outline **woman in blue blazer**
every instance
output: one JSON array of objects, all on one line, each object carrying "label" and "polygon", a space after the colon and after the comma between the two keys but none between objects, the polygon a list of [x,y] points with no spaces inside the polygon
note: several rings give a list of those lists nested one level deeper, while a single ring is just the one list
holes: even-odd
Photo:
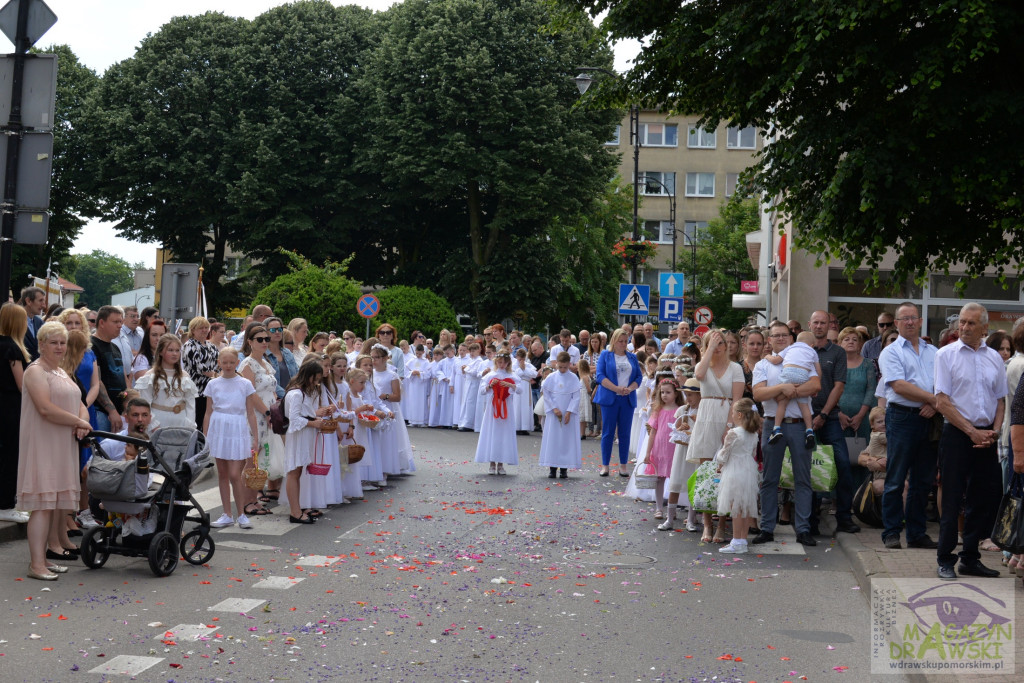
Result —
[{"label": "woman in blue blazer", "polygon": [[608,476],[612,447],[617,426],[619,445],[619,475],[623,477],[630,476],[626,469],[633,414],[636,406],[636,391],[642,380],[642,371],[635,355],[627,351],[628,335],[620,327],[612,333],[609,349],[602,352],[597,362],[596,378],[599,385],[595,395],[595,402],[601,407],[602,423],[601,449],[602,453],[602,465],[599,476]]}]

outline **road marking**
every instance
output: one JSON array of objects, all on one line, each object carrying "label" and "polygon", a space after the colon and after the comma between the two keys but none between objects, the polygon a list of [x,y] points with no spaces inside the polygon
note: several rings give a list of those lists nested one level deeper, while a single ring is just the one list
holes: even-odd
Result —
[{"label": "road marking", "polygon": [[310,556],[304,556],[295,561],[295,566],[301,566],[328,567],[339,561],[340,558],[336,557],[328,558],[330,557],[319,555],[314,555]]},{"label": "road marking", "polygon": [[186,640],[197,641],[203,636],[214,633],[218,627],[215,626],[211,628],[204,624],[179,624],[154,637],[155,640]]},{"label": "road marking", "polygon": [[279,547],[251,543],[247,543],[239,541],[219,541],[215,544],[217,549],[222,549],[227,548],[246,551],[271,551],[278,550]]},{"label": "road marking", "polygon": [[281,576],[272,576],[264,579],[258,582],[251,587],[258,588],[282,590],[289,589],[305,579],[300,577],[292,578]]},{"label": "road marking", "polygon": [[298,525],[292,524],[285,518],[272,515],[273,516],[263,516],[250,518],[253,526],[253,529],[242,529],[236,526],[225,527],[215,531],[219,534],[268,535],[271,536],[280,536],[294,530]]},{"label": "road marking", "polygon": [[126,655],[118,655],[89,671],[89,673],[100,674],[135,676],[164,660],[164,658]]},{"label": "road marking", "polygon": [[[805,555],[806,551],[803,545],[796,541],[796,534],[789,525],[785,527],[776,527],[774,534],[776,541],[759,545],[755,548],[751,548],[751,552],[762,554]],[[786,531],[780,532],[780,528]]]},{"label": "road marking", "polygon": [[260,599],[228,598],[206,609],[209,611],[220,611],[227,612],[246,613],[267,601]]}]

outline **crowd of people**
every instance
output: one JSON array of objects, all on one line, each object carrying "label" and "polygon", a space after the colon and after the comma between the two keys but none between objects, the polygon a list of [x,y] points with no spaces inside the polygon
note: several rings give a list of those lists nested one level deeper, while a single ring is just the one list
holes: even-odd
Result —
[{"label": "crowd of people", "polygon": [[[436,344],[418,329],[401,341],[393,325],[382,323],[367,340],[349,332],[310,331],[304,318],[280,319],[267,305],[257,305],[236,335],[212,318],[194,317],[186,328],[173,331],[154,308],[45,309],[43,290],[29,288],[0,311],[0,396],[4,425],[0,445],[0,519],[28,523],[31,577],[53,581],[79,553],[69,537],[80,527],[112,522],[128,535],[145,529],[105,512],[88,494],[84,476],[91,453],[75,440],[94,430],[144,435],[161,426],[202,429],[216,464],[223,513],[211,525],[250,528],[279,504],[292,524],[312,524],[326,509],[387,486],[416,469],[409,430],[435,428],[476,434],[475,460],[497,477],[519,464],[517,435],[542,432],[538,464],[553,479],[583,469],[581,440],[600,436],[601,463],[596,475],[627,477],[625,494],[654,503],[658,530],[675,530],[677,509],[686,511],[685,528],[728,553],[747,553],[749,544],[773,543],[777,525],[793,525],[800,544],[815,546],[823,508],[834,515],[836,533],[858,533],[853,494],[860,484],[871,489],[885,547],[934,548],[941,579],[965,575],[999,575],[981,561],[981,552],[997,549],[988,538],[999,499],[1013,472],[1024,472],[1024,397],[1018,389],[1024,353],[1024,324],[989,334],[985,307],[968,303],[940,349],[921,336],[920,310],[910,302],[877,317],[877,337],[863,327],[842,327],[826,311],[814,311],[804,332],[797,320],[693,336],[684,322],[658,340],[650,323],[600,332],[562,330],[547,340],[493,323],[476,336],[441,330]],[[829,492],[812,489],[812,452],[829,445],[837,482]],[[689,495],[701,473],[713,472],[714,499],[699,506]],[[267,484],[258,492],[244,485],[246,469],[267,470]],[[937,541],[926,533],[929,514],[941,522]],[[784,460],[792,474],[787,489],[779,488]],[[1023,559],[1006,555],[1003,562],[1016,572]],[[131,449],[113,449],[122,457],[132,457]]]}]

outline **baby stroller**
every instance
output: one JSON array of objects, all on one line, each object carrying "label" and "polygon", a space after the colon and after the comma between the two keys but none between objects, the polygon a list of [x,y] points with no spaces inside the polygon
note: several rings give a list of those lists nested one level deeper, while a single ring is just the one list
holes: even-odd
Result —
[{"label": "baby stroller", "polygon": [[[81,559],[86,566],[93,569],[102,567],[111,554],[133,557],[148,557],[150,568],[156,576],[168,576],[176,569],[180,556],[193,565],[205,564],[214,556],[215,544],[210,535],[210,517],[190,492],[190,486],[196,474],[213,463],[202,432],[186,428],[169,427],[155,430],[148,439],[97,431],[90,432],[85,440],[92,447],[94,455],[88,467],[87,480],[90,493],[99,499],[109,518],[106,524],[88,530],[81,543]],[[111,461],[98,439],[111,439],[138,447],[138,456],[132,461]],[[119,514],[138,518],[145,513],[145,522],[136,524],[130,535],[126,526],[120,530],[113,524]],[[199,524],[183,536],[182,529],[186,521]]]}]

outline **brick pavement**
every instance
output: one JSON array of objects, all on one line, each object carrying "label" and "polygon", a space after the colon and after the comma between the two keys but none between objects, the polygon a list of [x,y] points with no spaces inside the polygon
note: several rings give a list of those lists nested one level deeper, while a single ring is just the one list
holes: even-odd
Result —
[{"label": "brick pavement", "polygon": [[[905,548],[898,550],[892,550],[885,548],[881,538],[881,530],[864,527],[859,534],[837,534],[836,540],[850,560],[863,595],[870,605],[870,582],[872,578],[935,578],[937,566],[935,550]],[[980,674],[915,674],[904,676],[907,681],[934,683],[966,683],[980,681],[987,683],[1018,683],[1024,679],[1024,637],[1018,636],[1016,630],[1024,625],[1024,581],[1016,577],[1012,577],[1001,563],[1002,555],[997,552],[982,552],[982,562],[988,567],[1000,570],[1003,576],[990,581],[1011,581],[1015,583],[1015,674],[984,675]],[[938,538],[939,524],[928,523],[928,534],[934,539]],[[896,680],[891,676],[875,676],[873,680]]]}]

